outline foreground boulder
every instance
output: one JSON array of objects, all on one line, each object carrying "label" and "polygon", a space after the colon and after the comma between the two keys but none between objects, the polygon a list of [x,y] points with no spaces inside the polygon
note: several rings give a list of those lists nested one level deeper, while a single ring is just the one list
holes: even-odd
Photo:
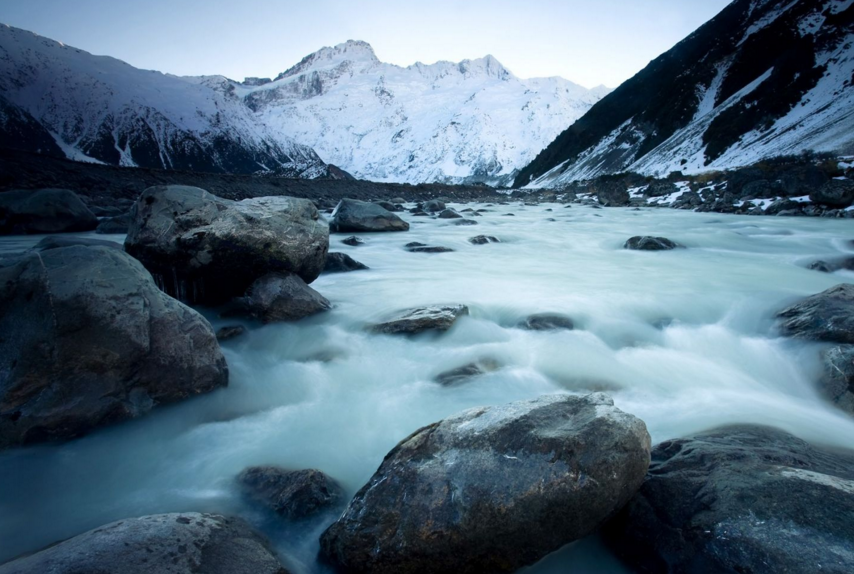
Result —
[{"label": "foreground boulder", "polygon": [[370,330],[376,333],[385,334],[397,334],[412,335],[432,330],[439,331],[446,331],[451,328],[458,318],[469,314],[469,308],[464,305],[446,305],[444,306],[433,306],[416,308],[404,311],[388,320],[372,326]]},{"label": "foreground boulder", "polygon": [[838,407],[854,416],[854,345],[841,345],[830,349],[823,352],[822,357],[824,365],[824,373],[819,382],[819,390]]},{"label": "foreground boulder", "polygon": [[0,566],[0,574],[28,574],[33,573],[70,574],[147,574],[155,572],[174,574],[288,574],[266,540],[241,519],[210,514],[188,513],[175,513],[139,517],[121,520],[99,527],[54,545],[34,554],[13,561]]},{"label": "foreground boulder", "polygon": [[649,251],[666,250],[670,250],[682,247],[681,245],[663,237],[641,236],[635,236],[626,241],[623,248],[631,250],[645,250]]},{"label": "foreground boulder", "polygon": [[556,395],[499,406],[472,409],[416,431],[390,451],[373,477],[356,495],[343,515],[321,536],[321,551],[327,559],[347,572],[380,574],[406,572],[412,574],[511,572],[533,563],[571,541],[585,537],[620,509],[640,487],[649,463],[650,440],[644,422],[615,408],[607,395],[595,394],[583,397]]},{"label": "foreground boulder", "polygon": [[854,344],[854,284],[840,284],[818,294],[809,297],[800,302],[785,309],[777,315],[783,320],[779,328],[784,335],[811,340],[838,343]]},{"label": "foreground boulder", "polygon": [[372,203],[348,199],[343,199],[338,205],[334,211],[330,225],[330,230],[334,232],[364,232],[403,231],[409,230],[409,224],[393,213],[379,205]]},{"label": "foreground boulder", "polygon": [[289,321],[296,321],[327,310],[332,307],[331,303],[319,293],[310,287],[299,277],[293,274],[271,273],[255,281],[248,290],[245,297],[238,299],[239,306],[250,315],[266,323]]},{"label": "foreground boulder", "polygon": [[606,540],[616,553],[641,572],[717,572],[763,574],[827,572],[841,574],[854,571],[854,454],[818,449],[780,430],[748,425],[712,430],[689,438],[662,442],[653,450],[651,468],[639,493],[605,530]]},{"label": "foreground boulder", "polygon": [[368,269],[367,266],[355,260],[347,254],[338,252],[331,252],[327,254],[326,263],[324,269],[324,273],[331,273],[348,272]]},{"label": "foreground boulder", "polygon": [[96,427],[141,416],[160,404],[172,402],[226,386],[229,372],[211,326],[200,314],[161,292],[142,265],[124,252],[108,247],[69,246],[27,255],[12,265],[0,269],[0,448],[79,436]]},{"label": "foreground boulder", "polygon": [[14,191],[0,192],[0,234],[30,234],[55,233],[94,230],[98,224],[98,219],[73,191],[62,189],[41,189],[30,191]]},{"label": "foreground boulder", "polygon": [[307,470],[289,471],[272,465],[246,468],[238,477],[238,481],[247,497],[263,505],[283,517],[294,520],[307,518],[335,507],[343,500],[343,489],[338,483],[320,471],[312,469]]},{"label": "foreground boulder", "polygon": [[131,210],[132,220],[125,243],[125,250],[143,263],[167,293],[186,301],[202,304],[220,304],[243,294],[253,281],[271,272],[287,272],[296,274],[309,284],[323,271],[329,242],[328,227],[309,200],[284,197],[263,197],[238,201],[224,200],[198,188],[182,186],[160,186],[147,189]]}]

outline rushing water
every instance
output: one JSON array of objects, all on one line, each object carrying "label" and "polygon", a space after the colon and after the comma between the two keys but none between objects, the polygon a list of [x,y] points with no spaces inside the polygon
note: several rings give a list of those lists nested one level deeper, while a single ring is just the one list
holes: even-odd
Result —
[{"label": "rushing water", "polygon": [[[351,494],[367,481],[391,446],[421,426],[472,406],[503,403],[550,393],[607,390],[620,408],[644,419],[655,442],[734,422],[772,424],[806,439],[838,446],[852,446],[854,422],[818,396],[813,383],[819,372],[818,345],[777,337],[773,313],[792,301],[842,282],[854,282],[854,273],[823,274],[803,268],[809,262],[853,253],[854,225],[850,220],[729,216],[665,210],[513,205],[489,207],[477,226],[454,226],[451,221],[412,217],[409,233],[362,234],[368,244],[356,248],[342,245],[343,235],[333,235],[330,250],[348,252],[371,270],[322,276],[312,285],[336,305],[332,311],[299,323],[252,327],[248,334],[223,345],[232,374],[229,388],[159,410],[144,419],[110,428],[67,444],[15,450],[0,455],[0,562],[119,518],[171,511],[210,511],[243,515],[270,535],[295,573],[322,571],[315,559],[318,536],[333,517],[288,528],[246,504],[234,486],[234,476],[248,465],[275,464],[290,468],[319,468],[340,481]],[[404,338],[366,334],[364,325],[402,308],[435,303],[465,303],[472,312],[445,335]],[[620,572],[621,568],[594,537],[566,548],[531,568],[530,572]],[[431,381],[439,373],[486,356],[502,362],[504,368],[457,387],[445,388]],[[527,332],[513,327],[522,317],[535,312],[562,312],[577,320],[575,331]],[[635,252],[621,249],[627,237],[648,234],[665,236],[689,247],[671,252]],[[402,249],[410,240],[453,247],[454,253],[415,254]],[[0,245],[6,252],[22,249],[39,238],[4,238]],[[502,244],[470,245],[466,238],[480,234],[497,235]],[[231,324],[207,313],[215,326]]]}]

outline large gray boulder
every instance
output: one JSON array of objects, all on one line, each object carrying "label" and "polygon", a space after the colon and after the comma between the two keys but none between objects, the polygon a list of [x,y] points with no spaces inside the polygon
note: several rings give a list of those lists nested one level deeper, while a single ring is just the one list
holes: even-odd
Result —
[{"label": "large gray boulder", "polygon": [[842,179],[840,180],[830,180],[814,191],[809,194],[810,199],[812,202],[828,206],[834,208],[845,208],[854,203],[854,180]]},{"label": "large gray boulder", "polygon": [[379,205],[372,203],[349,199],[342,199],[333,213],[329,229],[334,232],[372,232],[409,231],[409,224],[393,213]]},{"label": "large gray boulder", "polygon": [[98,224],[98,219],[74,192],[64,189],[42,189],[29,191],[18,190],[14,191],[0,192],[0,234],[30,234],[55,233],[94,230]]},{"label": "large gray boulder", "polygon": [[158,404],[173,402],[227,385],[228,369],[210,324],[201,315],[163,293],[140,263],[118,249],[102,246],[77,246],[50,249],[26,255],[11,266],[0,268],[0,448],[78,436],[100,426],[141,416]]},{"label": "large gray boulder", "polygon": [[220,304],[244,293],[255,280],[271,272],[289,272],[299,276],[309,284],[323,271],[329,242],[327,225],[310,200],[285,197],[264,197],[234,201],[219,198],[199,188],[180,186],[159,186],[147,189],[132,208],[132,220],[125,243],[125,249],[144,264],[166,292],[188,302],[204,304]]},{"label": "large gray boulder", "polygon": [[818,572],[845,574],[854,570],[854,454],[820,449],[777,429],[745,425],[708,431],[689,438],[661,442],[653,451],[651,468],[639,493],[605,529],[606,540],[613,549],[639,572],[696,573],[811,574]]},{"label": "large gray boulder", "polygon": [[781,311],[777,316],[781,319],[780,330],[784,335],[811,340],[838,343],[854,344],[854,284],[840,284],[818,294],[809,297]]},{"label": "large gray boulder", "polygon": [[139,517],[121,520],[99,527],[54,545],[34,554],[13,561],[0,566],[0,574],[153,574],[287,574],[266,540],[242,519],[210,514],[188,513],[174,513]]},{"label": "large gray boulder", "polygon": [[326,310],[332,307],[331,303],[319,293],[306,284],[303,280],[294,274],[272,273],[256,280],[247,291],[246,296],[238,300],[245,311],[265,323],[288,321],[296,321]]},{"label": "large gray boulder", "polygon": [[343,515],[321,536],[321,553],[345,572],[385,574],[405,572],[410,574],[512,572],[595,530],[633,496],[642,482],[649,463],[650,441],[644,422],[615,408],[607,395],[595,394],[586,396],[553,395],[501,406],[472,409],[418,430],[392,449],[370,481],[358,492]]}]

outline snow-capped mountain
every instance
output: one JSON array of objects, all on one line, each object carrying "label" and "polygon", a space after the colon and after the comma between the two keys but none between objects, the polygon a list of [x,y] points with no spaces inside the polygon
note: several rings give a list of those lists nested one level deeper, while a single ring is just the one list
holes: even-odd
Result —
[{"label": "snow-capped mountain", "polygon": [[381,62],[367,42],[351,41],[313,53],[273,80],[254,78],[231,86],[267,127],[313,147],[324,160],[339,166],[358,177],[378,181],[510,184],[519,168],[525,165],[567,125],[579,117],[609,91],[606,87],[587,89],[559,77],[524,80],[517,78],[492,56],[455,63],[416,64],[403,67]]},{"label": "snow-capped mountain", "polygon": [[515,182],[516,187],[554,187],[576,180],[625,171],[662,176],[674,171],[692,173],[743,166],[768,157],[810,150],[854,154],[854,0],[736,0],[715,17],[607,96],[569,128],[522,170]]},{"label": "snow-capped mountain", "polygon": [[119,165],[216,172],[250,173],[267,172],[290,176],[317,177],[327,174],[327,166],[310,147],[296,143],[284,133],[268,128],[233,91],[225,78],[184,78],[138,69],[113,58],[93,55],[23,30],[0,24],[0,126],[6,139],[15,138],[15,130],[33,134],[35,141],[18,142],[18,148],[50,148],[46,135],[71,159]]}]

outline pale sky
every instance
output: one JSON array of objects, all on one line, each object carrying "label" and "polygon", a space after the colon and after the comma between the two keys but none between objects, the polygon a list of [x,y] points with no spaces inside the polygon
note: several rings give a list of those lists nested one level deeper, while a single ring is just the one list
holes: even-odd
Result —
[{"label": "pale sky", "polygon": [[137,67],[182,75],[221,74],[240,81],[247,76],[273,77],[315,50],[351,39],[369,41],[380,60],[404,66],[417,62],[456,61],[492,54],[518,77],[562,76],[589,88],[601,84],[614,88],[720,11],[730,0],[491,0],[399,2],[375,0],[0,0],[0,22],[29,30],[95,54],[113,56]]}]

